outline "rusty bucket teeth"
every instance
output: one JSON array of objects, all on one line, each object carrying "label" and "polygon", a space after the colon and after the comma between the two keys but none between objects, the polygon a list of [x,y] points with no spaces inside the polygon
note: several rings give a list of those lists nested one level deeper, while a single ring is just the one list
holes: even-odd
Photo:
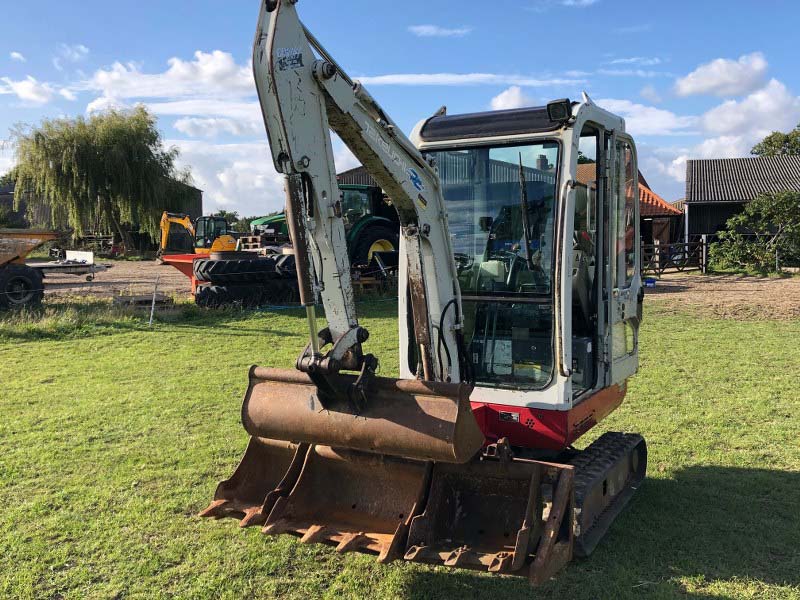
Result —
[{"label": "rusty bucket teeth", "polygon": [[377,555],[379,562],[387,562],[403,556],[410,520],[420,512],[429,483],[432,464],[319,446],[314,446],[307,455],[296,485],[289,495],[278,499],[263,529],[264,533],[274,535],[285,533],[299,536],[302,543],[322,543],[334,546],[338,552],[358,551]]},{"label": "rusty bucket teeth", "polygon": [[200,513],[201,517],[221,518],[226,517],[236,517],[241,519],[240,526],[263,525],[278,498],[289,494],[297,479],[304,460],[309,448],[308,444],[295,444],[269,439],[252,437],[243,458],[231,478],[222,482],[218,486],[211,504]]}]

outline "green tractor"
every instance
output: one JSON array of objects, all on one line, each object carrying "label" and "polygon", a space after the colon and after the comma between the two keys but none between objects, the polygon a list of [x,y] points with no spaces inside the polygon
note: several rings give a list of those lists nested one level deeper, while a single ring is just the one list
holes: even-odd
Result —
[{"label": "green tractor", "polygon": [[[397,253],[399,238],[399,222],[396,211],[388,200],[384,197],[380,188],[366,185],[344,184],[340,186],[342,210],[346,230],[348,249],[352,265],[357,266],[367,265],[372,262],[373,256],[376,252],[389,253]],[[253,234],[262,236],[262,240],[269,245],[282,245],[290,242],[284,212],[252,221],[251,228]]]}]

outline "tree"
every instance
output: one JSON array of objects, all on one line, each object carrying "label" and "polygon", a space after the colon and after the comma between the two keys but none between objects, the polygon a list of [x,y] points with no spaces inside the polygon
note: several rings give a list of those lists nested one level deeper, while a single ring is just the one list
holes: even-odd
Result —
[{"label": "tree", "polygon": [[751,154],[760,156],[800,155],[800,123],[795,129],[788,133],[774,132],[767,136],[762,141],[752,148]]},{"label": "tree", "polygon": [[780,263],[795,262],[800,261],[800,192],[787,191],[785,192],[763,194],[745,205],[743,212],[730,218],[726,225],[727,229],[719,234],[719,241],[712,246],[710,252],[711,261],[718,268],[750,268],[762,272],[780,271]]},{"label": "tree", "polygon": [[593,164],[597,161],[586,156],[583,152],[579,150],[578,152],[578,156],[577,163],[580,164]]},{"label": "tree", "polygon": [[16,167],[0,177],[0,186],[8,186],[14,184],[16,180]]},{"label": "tree", "polygon": [[165,149],[154,117],[142,106],[129,111],[113,110],[85,118],[44,120],[39,126],[15,132],[17,158],[15,204],[25,197],[30,212],[45,205],[49,223],[39,223],[51,227],[70,226],[79,236],[89,229],[111,231],[118,235],[128,252],[134,249],[129,227],[135,227],[154,238],[158,235],[160,216],[167,201],[177,210],[188,208],[192,198],[192,190],[183,184],[191,182],[189,172],[178,172],[174,164],[179,152],[174,148]]},{"label": "tree", "polygon": [[224,218],[229,225],[233,227],[239,219],[239,215],[237,211],[229,211],[221,209],[211,216],[221,217]]}]

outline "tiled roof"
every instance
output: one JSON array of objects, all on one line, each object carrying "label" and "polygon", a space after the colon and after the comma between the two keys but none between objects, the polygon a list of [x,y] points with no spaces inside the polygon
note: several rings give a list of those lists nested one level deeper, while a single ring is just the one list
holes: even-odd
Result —
[{"label": "tiled roof", "polygon": [[679,216],[683,214],[679,209],[670,204],[650,189],[639,183],[640,199],[640,216],[645,217]]},{"label": "tiled roof", "polygon": [[[683,213],[677,208],[671,205],[653,191],[647,186],[643,176],[639,172],[640,212],[640,216],[645,217],[660,217],[678,216]],[[576,175],[579,182],[586,184],[595,180],[596,166],[593,162],[592,163],[578,164]]]},{"label": "tiled roof", "polygon": [[686,183],[686,203],[737,202],[746,202],[765,192],[800,191],[800,156],[775,156],[773,157],[760,157],[725,159],[687,160]]}]

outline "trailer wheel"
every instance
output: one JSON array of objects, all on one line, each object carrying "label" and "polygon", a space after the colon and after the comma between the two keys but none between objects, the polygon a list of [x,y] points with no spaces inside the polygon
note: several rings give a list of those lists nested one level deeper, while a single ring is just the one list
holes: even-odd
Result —
[{"label": "trailer wheel", "polygon": [[44,287],[42,274],[37,270],[24,265],[11,264],[0,270],[0,308],[8,309],[34,305],[41,303],[44,295]]}]

